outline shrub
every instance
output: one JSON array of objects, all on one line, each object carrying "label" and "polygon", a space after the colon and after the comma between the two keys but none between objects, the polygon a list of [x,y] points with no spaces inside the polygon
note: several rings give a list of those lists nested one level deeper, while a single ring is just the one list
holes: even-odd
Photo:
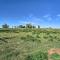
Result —
[{"label": "shrub", "polygon": [[26,59],[27,60],[48,60],[48,54],[43,52],[37,52],[39,53],[32,54],[27,56]]},{"label": "shrub", "polygon": [[32,55],[28,55],[25,60],[32,60],[33,58],[33,56]]},{"label": "shrub", "polygon": [[46,39],[49,37],[45,36],[42,38]]},{"label": "shrub", "polygon": [[50,38],[49,41],[53,42],[53,38]]},{"label": "shrub", "polygon": [[41,37],[37,34],[36,37],[39,38]]},{"label": "shrub", "polygon": [[33,41],[33,43],[36,39],[32,36],[30,35],[26,35],[28,36],[26,37],[28,41]]},{"label": "shrub", "polygon": [[25,37],[21,37],[22,40],[25,40],[27,38]]},{"label": "shrub", "polygon": [[56,54],[52,54],[50,57],[51,59],[56,60],[60,60],[60,55],[55,53]]}]

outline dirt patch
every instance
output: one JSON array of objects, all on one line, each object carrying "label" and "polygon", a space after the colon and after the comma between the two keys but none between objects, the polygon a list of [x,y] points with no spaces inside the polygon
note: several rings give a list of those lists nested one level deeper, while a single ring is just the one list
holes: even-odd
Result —
[{"label": "dirt patch", "polygon": [[59,54],[60,56],[60,48],[55,48],[57,49],[51,48],[53,49],[48,50],[48,60],[53,60],[49,57],[53,54]]}]

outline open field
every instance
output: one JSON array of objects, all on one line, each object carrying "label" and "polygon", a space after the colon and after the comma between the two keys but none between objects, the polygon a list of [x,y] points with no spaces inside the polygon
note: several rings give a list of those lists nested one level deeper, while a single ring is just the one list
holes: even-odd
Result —
[{"label": "open field", "polygon": [[60,48],[60,30],[58,29],[16,29],[14,30],[10,29],[12,30],[6,29],[8,30],[0,30],[0,60],[48,60],[48,55],[47,57],[48,54],[47,53],[49,49],[54,48]]}]

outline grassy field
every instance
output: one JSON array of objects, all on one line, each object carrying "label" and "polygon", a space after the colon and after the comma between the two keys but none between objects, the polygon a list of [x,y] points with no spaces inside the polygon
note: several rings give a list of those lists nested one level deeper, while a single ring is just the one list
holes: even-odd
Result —
[{"label": "grassy field", "polygon": [[48,60],[47,51],[52,48],[60,48],[60,30],[58,29],[19,29],[11,30],[13,29],[8,30],[10,29],[4,30],[5,29],[1,30],[0,31],[0,60]]}]

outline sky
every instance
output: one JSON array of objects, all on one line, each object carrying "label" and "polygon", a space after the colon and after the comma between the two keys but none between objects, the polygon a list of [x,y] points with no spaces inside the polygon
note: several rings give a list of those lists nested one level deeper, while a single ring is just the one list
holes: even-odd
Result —
[{"label": "sky", "polygon": [[10,25],[11,26],[17,25],[18,27],[18,25],[30,23],[34,25],[40,25],[42,27],[47,27],[60,28],[60,0],[0,0],[0,28],[1,26],[1,25],[6,23]]}]

